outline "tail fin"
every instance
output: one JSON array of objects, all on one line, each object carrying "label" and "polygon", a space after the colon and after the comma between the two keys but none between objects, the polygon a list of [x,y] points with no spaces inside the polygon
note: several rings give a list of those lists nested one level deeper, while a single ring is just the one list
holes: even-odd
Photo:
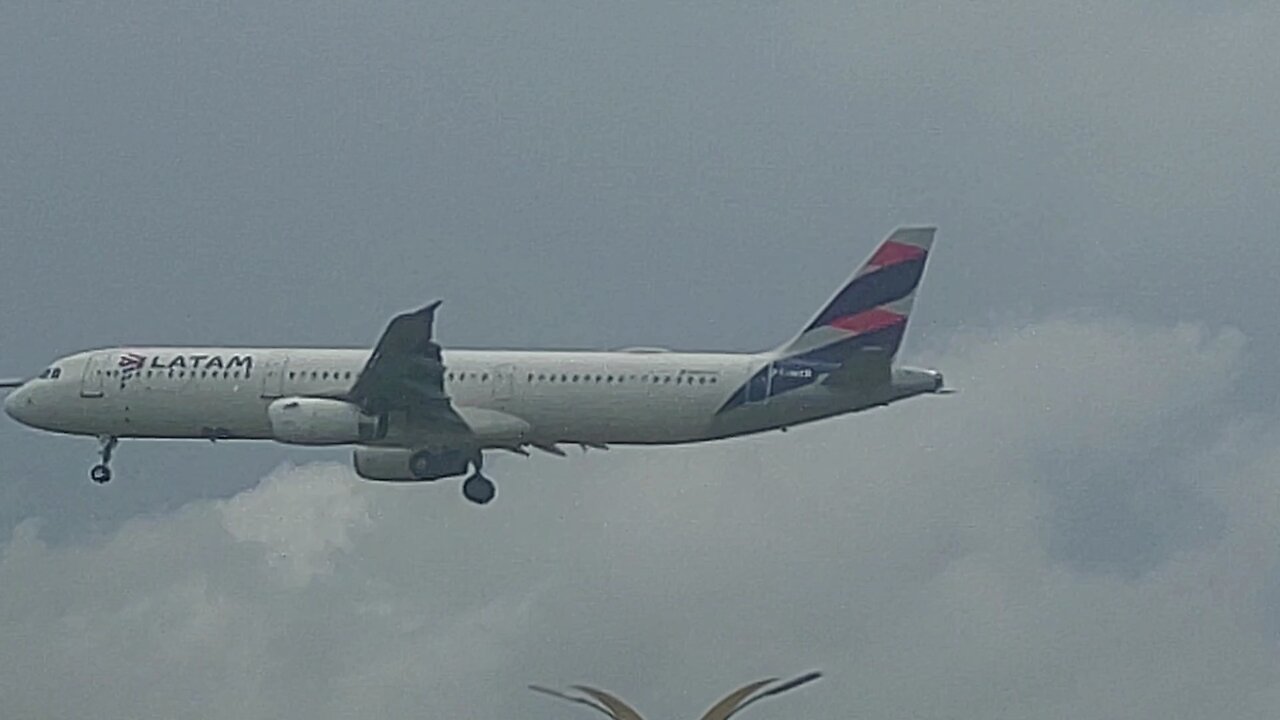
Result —
[{"label": "tail fin", "polygon": [[795,338],[774,352],[781,357],[803,356],[810,360],[841,364],[856,355],[870,352],[890,360],[897,352],[902,341],[913,302],[936,232],[935,227],[902,227],[892,232],[822,309]]}]

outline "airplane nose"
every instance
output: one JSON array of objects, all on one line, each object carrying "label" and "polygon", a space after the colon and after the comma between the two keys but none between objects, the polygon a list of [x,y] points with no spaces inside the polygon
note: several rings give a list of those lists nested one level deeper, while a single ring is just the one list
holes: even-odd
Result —
[{"label": "airplane nose", "polygon": [[26,409],[31,405],[30,395],[28,390],[25,386],[21,386],[11,391],[4,399],[3,408],[6,414],[15,420],[21,422],[25,422],[23,418],[26,413]]}]

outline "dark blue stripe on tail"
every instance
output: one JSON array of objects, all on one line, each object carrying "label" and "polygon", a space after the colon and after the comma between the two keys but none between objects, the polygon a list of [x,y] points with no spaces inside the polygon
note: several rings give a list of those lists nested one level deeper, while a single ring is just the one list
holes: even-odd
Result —
[{"label": "dark blue stripe on tail", "polygon": [[857,314],[876,307],[902,299],[911,293],[919,283],[927,260],[926,256],[885,267],[862,276],[849,283],[823,311],[819,317],[807,327],[806,331],[829,324],[838,318]]}]

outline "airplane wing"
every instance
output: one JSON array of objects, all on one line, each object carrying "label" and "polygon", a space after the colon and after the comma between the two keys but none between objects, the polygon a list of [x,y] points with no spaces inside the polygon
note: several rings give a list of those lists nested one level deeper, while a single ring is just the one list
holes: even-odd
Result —
[{"label": "airplane wing", "polygon": [[7,388],[16,388],[24,384],[26,381],[22,379],[15,379],[0,379],[0,389]]},{"label": "airplane wing", "polygon": [[453,406],[443,388],[444,370],[440,346],[432,339],[434,314],[441,302],[436,301],[418,310],[395,316],[386,328],[348,395],[348,399],[371,415],[403,410],[411,423],[428,430],[451,434],[470,433],[470,428]]}]

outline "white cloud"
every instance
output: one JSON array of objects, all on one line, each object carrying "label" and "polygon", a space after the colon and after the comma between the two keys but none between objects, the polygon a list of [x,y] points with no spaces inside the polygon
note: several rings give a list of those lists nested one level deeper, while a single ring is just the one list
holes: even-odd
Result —
[{"label": "white cloud", "polygon": [[[18,717],[563,717],[575,711],[525,692],[524,683],[589,682],[616,690],[652,717],[694,715],[717,695],[750,678],[820,667],[830,674],[825,683],[752,711],[756,716],[1067,717],[1271,717],[1280,706],[1273,680],[1280,667],[1280,538],[1274,482],[1280,426],[1271,418],[1229,418],[1219,406],[1246,358],[1241,335],[1192,327],[1148,327],[1111,319],[1055,319],[989,335],[958,336],[939,363],[962,392],[767,436],[694,448],[620,450],[565,459],[493,462],[502,490],[497,504],[482,510],[467,506],[453,487],[395,487],[361,483],[346,469],[326,463],[282,468],[229,501],[198,501],[168,515],[136,519],[94,542],[51,546],[39,540],[36,520],[19,525],[0,555],[0,686],[6,716]],[[1207,528],[1187,534],[1165,526],[1166,505],[1130,503],[1120,515],[1079,513],[1073,491],[1128,498],[1136,491],[1191,497],[1174,519]],[[1142,561],[1084,562],[1092,548],[1077,538],[1107,532],[1116,520],[1162,531],[1117,536],[1119,544],[1154,545]],[[1144,465],[1159,455],[1157,471],[1088,478],[1109,467]]]},{"label": "white cloud", "polygon": [[364,498],[354,493],[354,486],[358,481],[346,467],[337,465],[314,465],[307,468],[308,483],[299,483],[293,480],[297,473],[295,468],[287,467],[267,477],[255,488],[239,494],[219,506],[222,525],[236,541],[258,543],[264,548],[266,564],[280,572],[282,581],[291,585],[304,585],[316,574],[332,572],[335,552],[351,550],[353,533],[366,529],[371,523]]}]

